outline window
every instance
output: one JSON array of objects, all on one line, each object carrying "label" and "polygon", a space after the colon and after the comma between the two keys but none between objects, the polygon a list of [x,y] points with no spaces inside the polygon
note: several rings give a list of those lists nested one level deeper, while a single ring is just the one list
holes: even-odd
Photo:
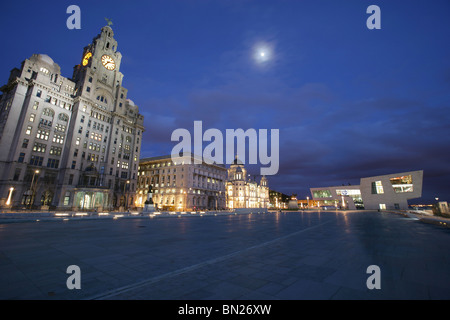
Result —
[{"label": "window", "polygon": [[386,204],[379,204],[380,211],[381,210],[385,210],[386,208]]},{"label": "window", "polygon": [[30,114],[29,122],[34,122],[35,118],[36,115],[32,113],[33,114]]},{"label": "window", "polygon": [[64,142],[64,137],[65,139],[64,135],[57,134],[55,133],[53,137],[53,142],[61,144],[65,143]]},{"label": "window", "polygon": [[44,108],[44,109],[42,114],[46,116],[53,117],[54,117],[54,111],[52,109],[48,108]]},{"label": "window", "polygon": [[36,152],[45,153],[46,149],[46,145],[44,144],[39,143],[35,142],[33,147],[33,151]]},{"label": "window", "polygon": [[51,146],[50,149],[50,155],[61,155],[62,153],[62,149],[61,147]]},{"label": "window", "polygon": [[49,74],[49,70],[43,67],[42,68],[41,66],[40,71],[46,75],[48,75]]},{"label": "window", "polygon": [[384,194],[384,190],[381,181],[376,181],[372,182],[372,194]]},{"label": "window", "polygon": [[91,83],[92,83],[93,78],[91,77],[89,77],[88,82]]},{"label": "window", "polygon": [[25,132],[25,134],[30,135],[32,130],[32,126],[27,126],[27,128]]},{"label": "window", "polygon": [[59,113],[58,119],[62,121],[67,122],[69,120],[69,116],[67,114],[63,113],[62,113],[60,115]]},{"label": "window", "polygon": [[20,153],[19,156],[18,161],[19,163],[23,163],[25,155],[25,153]]},{"label": "window", "polygon": [[[42,91],[41,90],[37,90],[36,96],[39,97],[41,97],[42,93]],[[36,106],[39,104],[35,102],[35,106]]]},{"label": "window", "polygon": [[13,179],[13,181],[18,181],[20,176],[21,170],[20,168],[16,168],[15,171]]},{"label": "window", "polygon": [[76,161],[72,161],[71,169],[75,169],[76,165]]},{"label": "window", "polygon": [[33,105],[33,109],[36,110],[37,110],[39,106],[39,102],[35,101]]},{"label": "window", "polygon": [[53,159],[49,158],[48,160],[47,167],[49,168],[53,168],[57,169],[59,165],[59,160],[57,159]]},{"label": "window", "polygon": [[36,156],[32,155],[30,159],[30,160],[29,164],[32,165],[38,166],[42,166],[43,158],[44,157]]},{"label": "window", "polygon": [[330,198],[332,197],[331,192],[327,189],[323,189],[325,190],[317,190],[313,191],[313,197],[316,198]]},{"label": "window", "polygon": [[89,92],[90,92],[90,87],[86,87],[86,91]]},{"label": "window", "polygon": [[[64,206],[68,206],[70,202],[70,192],[66,192],[64,198],[63,206],[64,204]],[[73,175],[71,175],[72,177],[73,180]],[[68,184],[71,185],[71,182]],[[69,179],[70,181],[70,178]]]},{"label": "window", "polygon": [[29,141],[29,139],[24,139],[23,141],[22,148],[27,148]]},{"label": "window", "polygon": [[406,175],[408,176],[403,176],[399,177],[391,178],[390,181],[395,192],[396,193],[413,192],[413,188],[412,177],[411,175]]},{"label": "window", "polygon": [[59,131],[64,133],[66,130],[66,126],[61,124],[56,124],[55,130]]},{"label": "window", "polygon": [[76,138],[76,143],[74,144],[79,145],[80,145],[80,142],[81,138],[79,137]]},{"label": "window", "polygon": [[86,116],[82,115],[80,121],[82,123],[84,123],[85,119],[85,117]]},{"label": "window", "polygon": [[40,129],[37,132],[36,137],[37,139],[46,140],[46,142],[49,138],[49,131]]}]

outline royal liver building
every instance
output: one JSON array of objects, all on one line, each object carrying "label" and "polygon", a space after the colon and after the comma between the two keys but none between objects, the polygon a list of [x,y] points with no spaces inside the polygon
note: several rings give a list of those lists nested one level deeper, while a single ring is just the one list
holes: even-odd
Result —
[{"label": "royal liver building", "polygon": [[123,75],[120,71],[121,57],[113,31],[109,25],[102,28],[100,33],[83,51],[80,64],[75,66],[72,79],[63,77],[59,66],[46,54],[35,54],[23,62],[20,68],[13,69],[7,84],[0,88],[3,94],[0,99],[0,207],[84,210],[108,210],[121,207],[126,208],[134,206],[137,173],[143,132],[143,117],[136,106],[127,96],[127,90],[122,85]]}]

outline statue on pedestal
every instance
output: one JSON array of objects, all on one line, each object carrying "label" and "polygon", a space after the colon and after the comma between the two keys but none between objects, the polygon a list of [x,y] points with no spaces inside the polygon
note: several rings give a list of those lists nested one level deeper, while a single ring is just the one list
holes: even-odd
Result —
[{"label": "statue on pedestal", "polygon": [[150,183],[147,195],[147,200],[145,201],[144,208],[143,212],[152,212],[156,211],[153,200],[152,199],[152,189],[153,189],[151,184]]}]

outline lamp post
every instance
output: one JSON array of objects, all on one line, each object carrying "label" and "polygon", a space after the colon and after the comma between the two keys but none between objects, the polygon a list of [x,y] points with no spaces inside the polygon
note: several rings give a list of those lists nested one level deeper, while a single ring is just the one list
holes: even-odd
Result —
[{"label": "lamp post", "polygon": [[10,187],[9,190],[8,199],[7,197],[6,205],[9,206],[11,205],[11,201],[13,190],[14,192],[14,187]]},{"label": "lamp post", "polygon": [[309,196],[305,197],[307,198],[307,209],[309,209]]},{"label": "lamp post", "polygon": [[126,191],[126,189],[130,182],[128,179],[125,184],[124,182],[124,203],[125,201],[124,206],[125,210],[127,209],[128,205],[128,199]]},{"label": "lamp post", "polygon": [[[29,209],[31,210],[32,209],[32,205],[34,201],[34,195],[35,191],[33,186],[35,177],[35,175],[39,174],[40,171],[39,170],[35,170],[33,173],[32,181],[31,184],[30,189],[31,193],[30,198],[31,196],[30,201],[30,205]],[[37,185],[37,180],[36,183]]]}]

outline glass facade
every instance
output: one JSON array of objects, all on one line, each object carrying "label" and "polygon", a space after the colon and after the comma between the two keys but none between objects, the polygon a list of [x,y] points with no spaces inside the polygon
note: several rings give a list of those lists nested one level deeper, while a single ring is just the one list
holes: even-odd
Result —
[{"label": "glass facade", "polygon": [[317,190],[313,191],[313,197],[316,198],[330,198],[332,197],[331,193],[328,189],[324,189],[322,190]]},{"label": "glass facade", "polygon": [[406,175],[408,176],[404,176],[393,178],[391,178],[390,181],[394,190],[396,193],[413,192],[413,188],[412,177],[411,175]]},{"label": "glass facade", "polygon": [[361,195],[361,191],[357,189],[338,189],[337,188],[336,193],[338,196],[348,196],[352,198],[356,208],[361,209],[365,208],[364,207],[363,201]]}]

